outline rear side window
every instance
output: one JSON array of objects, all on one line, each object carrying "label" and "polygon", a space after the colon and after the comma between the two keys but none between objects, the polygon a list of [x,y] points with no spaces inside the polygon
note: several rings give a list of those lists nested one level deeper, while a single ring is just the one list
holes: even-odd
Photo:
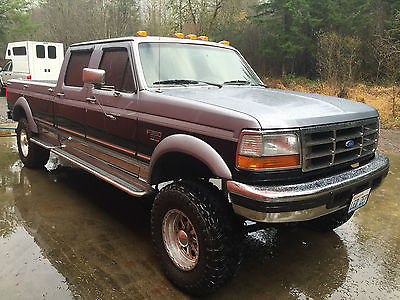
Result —
[{"label": "rear side window", "polygon": [[17,56],[21,56],[26,55],[26,47],[13,47],[13,55]]},{"label": "rear side window", "polygon": [[130,92],[134,92],[135,90],[134,82],[133,78],[132,71],[127,49],[125,48],[118,48],[116,49],[108,49],[104,50],[103,54],[99,68],[106,71],[106,86],[114,89],[118,91]]},{"label": "rear side window", "polygon": [[92,51],[74,51],[73,53],[72,51],[70,58],[67,68],[65,79],[65,85],[70,86],[83,87],[82,73],[83,69],[87,67],[89,63]]},{"label": "rear side window", "polygon": [[37,58],[45,58],[45,47],[42,45],[36,45],[36,54]]},{"label": "rear side window", "polygon": [[48,58],[51,59],[56,59],[56,47],[54,46],[48,46]]}]

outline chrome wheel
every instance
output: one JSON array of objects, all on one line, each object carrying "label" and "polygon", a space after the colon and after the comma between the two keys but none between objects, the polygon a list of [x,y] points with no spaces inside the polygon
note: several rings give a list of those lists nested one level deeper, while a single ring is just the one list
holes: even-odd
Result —
[{"label": "chrome wheel", "polygon": [[171,209],[165,215],[162,224],[162,235],[165,248],[169,256],[175,265],[180,269],[186,271],[192,270],[197,265],[199,254],[199,247],[197,235],[193,225],[188,217],[181,211],[176,209]]},{"label": "chrome wheel", "polygon": [[19,139],[19,143],[21,148],[22,155],[25,157],[27,157],[29,152],[29,142],[27,132],[23,129],[22,128]]}]

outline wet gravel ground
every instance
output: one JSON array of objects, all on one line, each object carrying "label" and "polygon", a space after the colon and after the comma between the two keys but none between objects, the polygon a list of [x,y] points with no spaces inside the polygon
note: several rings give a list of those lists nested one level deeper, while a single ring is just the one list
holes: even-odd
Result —
[{"label": "wet gravel ground", "polygon": [[[47,166],[48,170],[31,170],[24,168],[19,160],[14,138],[0,138],[0,299],[189,299],[164,278],[152,249],[149,222],[150,207],[148,203],[136,200],[111,186],[53,156]],[[392,148],[400,144],[394,132],[394,138],[387,143],[381,138],[381,149],[390,157],[391,165],[388,177],[378,189],[373,191],[366,206],[357,211],[350,221],[332,232],[325,234],[316,233],[302,228],[268,229],[249,234],[245,241],[245,254],[241,268],[234,279],[210,298],[219,299],[400,299],[400,293],[400,196],[400,153]]]}]

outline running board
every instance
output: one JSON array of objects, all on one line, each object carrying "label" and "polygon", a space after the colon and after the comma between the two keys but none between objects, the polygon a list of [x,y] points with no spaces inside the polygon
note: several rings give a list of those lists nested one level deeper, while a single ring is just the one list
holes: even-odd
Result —
[{"label": "running board", "polygon": [[30,141],[46,149],[50,150],[58,148],[64,148],[65,146],[66,145],[55,146],[41,140],[36,137],[32,137],[31,136]]},{"label": "running board", "polygon": [[[132,176],[130,179],[131,182],[122,179],[115,175],[103,170],[84,160],[64,150],[65,145],[57,146],[52,145],[39,139],[35,137],[31,137],[30,141],[46,149],[70,162],[96,176],[104,180],[109,183],[133,196],[137,197],[141,197],[150,194],[154,192],[154,191],[149,184],[148,189],[140,188],[148,184],[139,179]],[[137,185],[135,185],[135,181],[137,181]]]}]

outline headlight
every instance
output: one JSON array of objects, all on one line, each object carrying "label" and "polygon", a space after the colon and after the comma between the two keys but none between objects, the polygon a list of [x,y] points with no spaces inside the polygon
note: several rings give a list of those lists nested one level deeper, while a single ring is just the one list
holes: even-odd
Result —
[{"label": "headlight", "polygon": [[259,171],[266,170],[288,168],[295,168],[300,167],[300,151],[299,140],[297,134],[291,133],[265,134],[254,131],[244,131],[241,135],[238,146],[236,165],[239,169],[255,170]]}]

